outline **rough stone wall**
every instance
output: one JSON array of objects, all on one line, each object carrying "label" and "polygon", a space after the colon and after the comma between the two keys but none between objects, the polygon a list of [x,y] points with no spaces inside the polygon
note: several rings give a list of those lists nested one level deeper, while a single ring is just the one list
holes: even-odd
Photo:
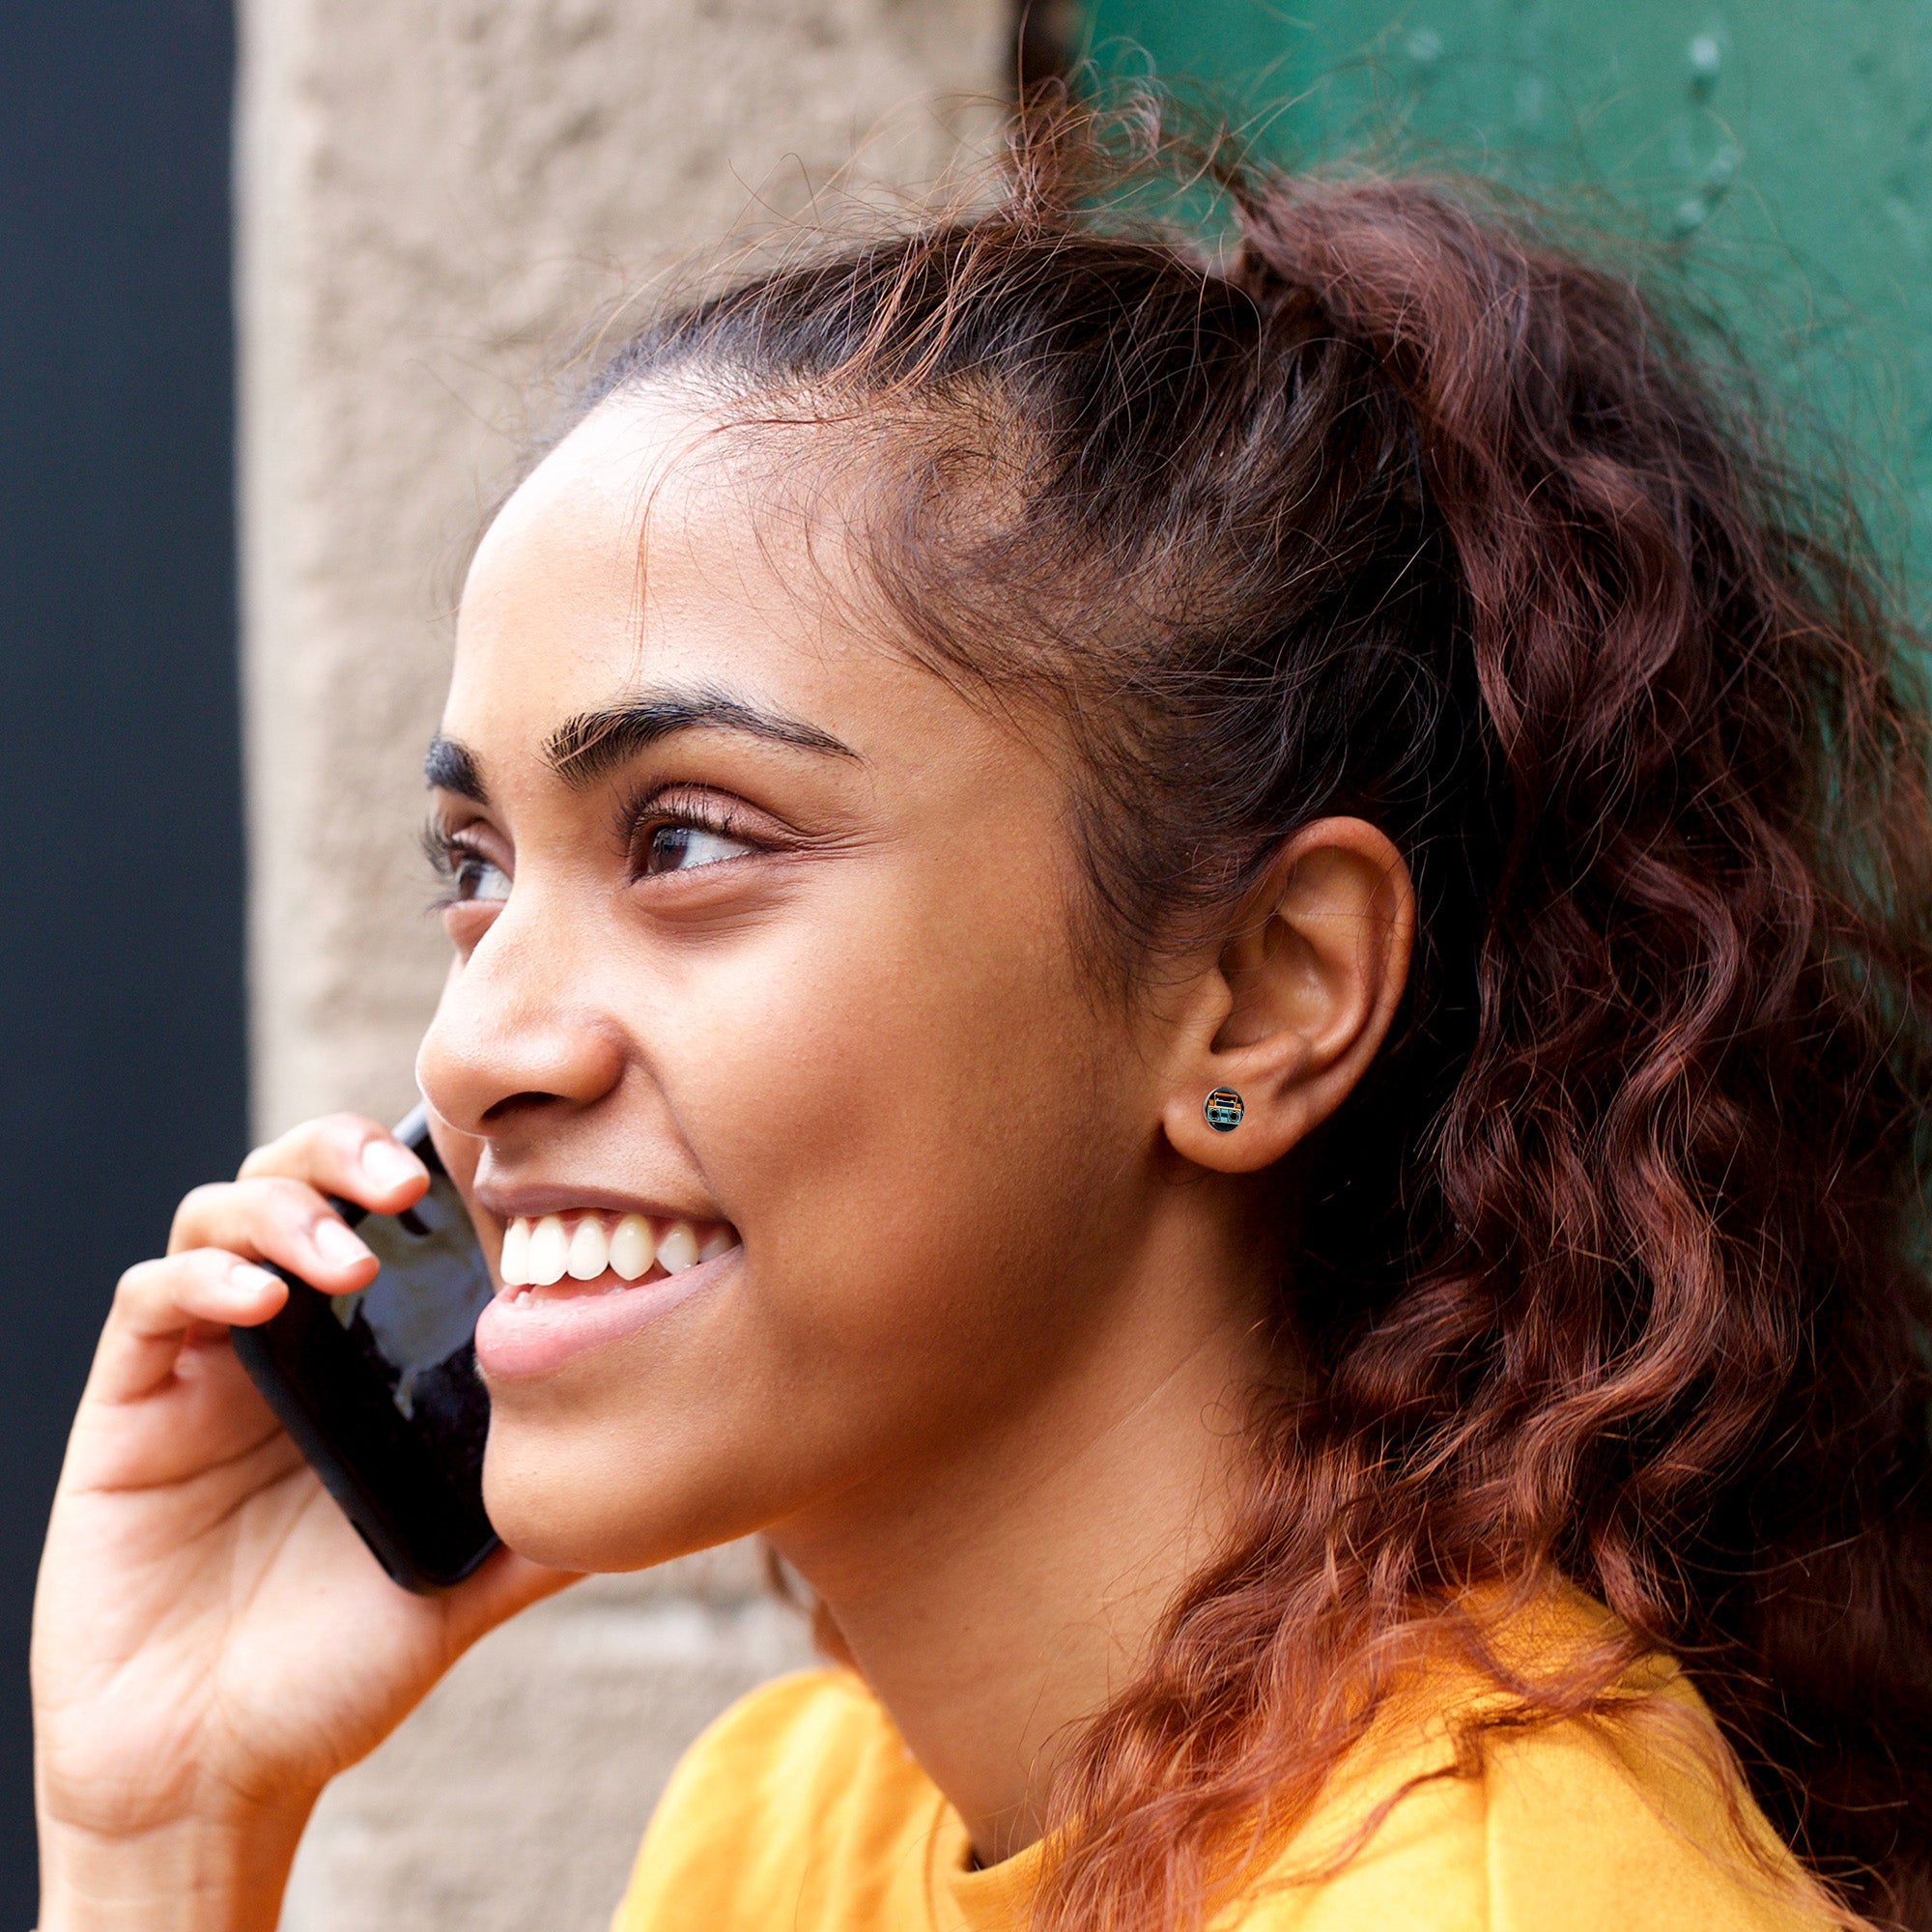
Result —
[{"label": "rough stone wall", "polygon": [[411,1719],[367,1761],[330,1787],[304,1839],[284,1909],[281,1932],[589,1932],[609,1924],[651,1807],[684,1746],[730,1701],[762,1680],[811,1662],[800,1618],[763,1592],[750,1551],[742,1546],[634,1577],[593,1578],[495,1632],[464,1659]]},{"label": "rough stone wall", "polygon": [[444,961],[416,838],[422,809],[418,763],[446,680],[447,621],[465,551],[512,465],[530,374],[598,310],[753,212],[798,210],[855,156],[858,182],[918,185],[941,173],[1001,82],[1008,0],[242,0],[243,97],[240,135],[244,674],[251,852],[251,969],[256,1122],[265,1132],[344,1104],[396,1116],[413,1101],[409,1069]]},{"label": "rough stone wall", "polygon": [[[467,549],[514,465],[530,377],[599,310],[734,225],[797,210],[837,174],[884,188],[926,184],[984,129],[1004,76],[1009,0],[242,0],[242,102],[239,132],[244,661],[251,854],[251,980],[257,1127],[265,1134],[335,1106],[397,1117],[412,1100],[411,1065],[444,963],[415,837],[423,810],[418,763],[446,678],[450,610]],[[761,1595],[749,1554],[735,1549],[642,1577],[601,1579],[537,1609],[479,1646],[383,1750],[329,1790],[304,1845],[284,1919],[291,1932],[386,1932],[394,1926],[569,1932],[605,1923],[656,1792],[684,1743],[738,1691],[808,1656],[797,1622]]]}]

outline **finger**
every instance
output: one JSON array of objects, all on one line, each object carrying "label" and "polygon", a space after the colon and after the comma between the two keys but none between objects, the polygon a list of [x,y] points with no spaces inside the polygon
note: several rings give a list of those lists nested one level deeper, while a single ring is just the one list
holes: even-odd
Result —
[{"label": "finger", "polygon": [[361,1116],[338,1114],[308,1122],[247,1155],[240,1171],[239,1179],[271,1177],[290,1178],[381,1212],[395,1212],[418,1199],[428,1184],[428,1170],[418,1156],[377,1122]]},{"label": "finger", "polygon": [[137,1264],[122,1276],[97,1352],[84,1399],[108,1403],[134,1400],[151,1393],[170,1378],[189,1331],[196,1323],[253,1326],[270,1319],[286,1302],[287,1287],[275,1274],[229,1252],[205,1249]]},{"label": "finger", "polygon": [[275,1178],[210,1184],[194,1190],[179,1208],[170,1239],[171,1255],[213,1247],[249,1260],[265,1260],[289,1269],[327,1293],[347,1293],[365,1287],[378,1271],[376,1258],[327,1199],[307,1183]]},{"label": "finger", "polygon": [[62,1480],[65,1490],[116,1490],[198,1482],[203,1501],[218,1511],[224,1494],[250,1492],[302,1461],[227,1340],[240,1330],[193,1324],[174,1360],[172,1376],[158,1385],[116,1400],[88,1400],[76,1415]]}]

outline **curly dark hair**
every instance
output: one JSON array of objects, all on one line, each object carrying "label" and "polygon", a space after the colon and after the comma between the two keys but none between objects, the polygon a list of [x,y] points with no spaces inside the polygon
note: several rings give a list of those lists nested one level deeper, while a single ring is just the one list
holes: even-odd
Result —
[{"label": "curly dark hair", "polygon": [[1237,235],[1212,246],[1122,213],[1146,161],[1066,117],[1032,117],[1004,197],[976,213],[834,247],[659,317],[613,359],[583,403],[644,384],[696,382],[742,423],[887,424],[868,554],[908,646],[945,674],[1054,704],[1072,726],[1094,930],[1125,981],[1231,913],[1295,828],[1336,811],[1373,819],[1404,851],[1419,892],[1422,941],[1402,1021],[1371,1076],[1281,1180],[1280,1386],[1258,1406],[1254,1489],[1234,1546],[1175,1605],[1144,1671],[1071,1750],[1056,1814],[1066,1824],[1036,1914],[1042,1932],[1198,1922],[1231,1829],[1293,1824],[1388,1693],[1406,1637],[1435,1640],[1472,1585],[1568,1579],[1611,1606],[1621,1637],[1513,1686],[1513,1721],[1601,1714],[1633,1659],[1658,1645],[1686,1661],[1759,1801],[1844,1917],[1932,1928],[1932,1544],[1920,1135],[1932,1078],[1932,752],[1913,637],[1848,512],[1779,454],[1744,388],[1630,271],[1558,241],[1536,211],[1454,179],[1296,175],[1208,153]]}]

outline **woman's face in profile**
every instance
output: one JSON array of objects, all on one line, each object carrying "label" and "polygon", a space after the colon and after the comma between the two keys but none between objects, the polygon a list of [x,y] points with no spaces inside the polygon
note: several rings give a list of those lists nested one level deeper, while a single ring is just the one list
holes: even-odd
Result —
[{"label": "woman's face in profile", "polygon": [[772,459],[667,399],[606,404],[521,488],[481,547],[464,596],[434,807],[456,873],[446,918],[456,956],[419,1067],[444,1148],[494,1253],[513,1221],[689,1223],[712,1258],[625,1286],[614,1272],[498,1295],[477,1332],[495,1407],[485,1485],[490,1514],[513,1547],[563,1567],[630,1568],[757,1528],[788,1524],[807,1547],[850,1512],[905,1507],[963,1455],[995,1481],[1004,1437],[1031,1427],[1079,1376],[1127,1249],[1145,1240],[1161,1107],[1155,1023],[1094,990],[1072,938],[1079,879],[1065,770],[1048,731],[1026,735],[906,659],[866,615],[864,582],[840,553],[832,483],[812,523],[752,510]]}]

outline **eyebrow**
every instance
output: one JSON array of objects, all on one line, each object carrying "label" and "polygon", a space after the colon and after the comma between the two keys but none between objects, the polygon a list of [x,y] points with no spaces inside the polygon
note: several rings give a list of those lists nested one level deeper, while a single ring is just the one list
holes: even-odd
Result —
[{"label": "eyebrow", "polygon": [[678,731],[705,727],[734,731],[800,750],[864,762],[853,749],[814,724],[768,711],[715,688],[684,693],[672,691],[644,695],[569,719],[546,742],[545,754],[555,773],[571,787],[581,789],[654,742]]},{"label": "eyebrow", "polygon": [[445,790],[480,805],[487,805],[489,800],[474,753],[460,743],[439,733],[430,742],[424,760],[425,781],[432,788]]}]

